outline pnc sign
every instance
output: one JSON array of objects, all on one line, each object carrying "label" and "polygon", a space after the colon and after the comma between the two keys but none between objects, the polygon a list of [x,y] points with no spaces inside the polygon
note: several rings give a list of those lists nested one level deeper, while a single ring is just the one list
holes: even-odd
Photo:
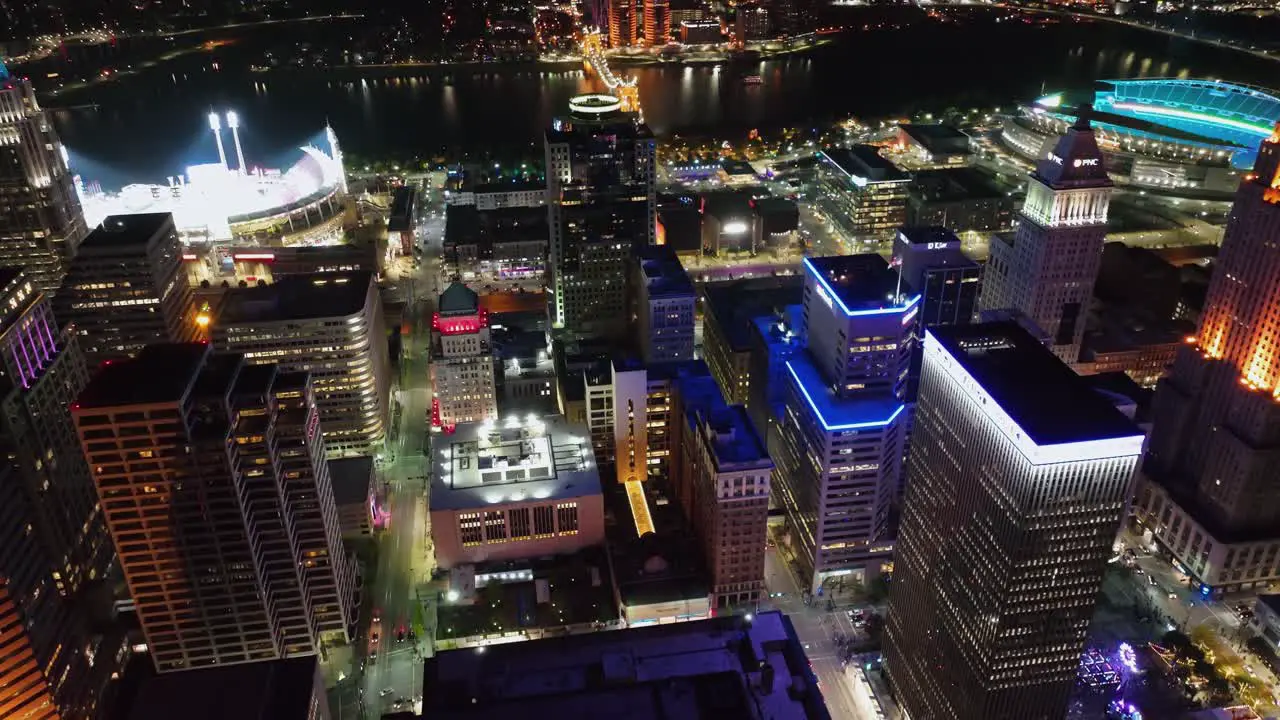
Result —
[{"label": "pnc sign", "polygon": [[1052,152],[1048,152],[1047,157],[1048,159],[1060,165],[1064,164],[1063,163],[1063,159]]},{"label": "pnc sign", "polygon": [[1097,166],[1100,161],[1096,158],[1079,158],[1073,161],[1074,167],[1080,167]]}]

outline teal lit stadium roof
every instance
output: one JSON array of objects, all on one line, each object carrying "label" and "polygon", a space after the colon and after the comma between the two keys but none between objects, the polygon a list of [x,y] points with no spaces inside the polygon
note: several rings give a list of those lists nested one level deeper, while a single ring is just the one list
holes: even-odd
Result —
[{"label": "teal lit stadium roof", "polygon": [[[1215,80],[1189,79],[1105,80],[1093,94],[1093,125],[1099,130],[1165,142],[1199,145],[1230,153],[1235,167],[1252,167],[1259,143],[1270,135],[1280,116],[1280,98],[1273,90]],[[1074,122],[1074,113],[1067,106],[1062,93],[1045,95],[1034,102],[1033,108]]]}]

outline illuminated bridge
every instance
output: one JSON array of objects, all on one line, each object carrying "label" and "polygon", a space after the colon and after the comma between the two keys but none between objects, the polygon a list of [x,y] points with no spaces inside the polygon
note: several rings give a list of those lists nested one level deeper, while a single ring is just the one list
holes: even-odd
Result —
[{"label": "illuminated bridge", "polygon": [[1280,116],[1280,98],[1274,90],[1213,80],[1187,79],[1104,80],[1090,95],[1074,96],[1070,93],[1051,94],[1019,107],[1019,114],[1006,121],[1001,137],[1007,146],[1030,159],[1038,159],[1048,139],[1063,133],[1075,121],[1082,104],[1091,103],[1090,119],[1108,162],[1108,170],[1118,182],[1176,191],[1232,193],[1241,175],[1253,166],[1259,144],[1271,134]]},{"label": "illuminated bridge", "polygon": [[605,39],[599,29],[584,29],[580,46],[586,68],[597,75],[606,87],[607,91],[621,101],[623,111],[642,114],[635,78],[622,78],[612,71],[604,54]]}]

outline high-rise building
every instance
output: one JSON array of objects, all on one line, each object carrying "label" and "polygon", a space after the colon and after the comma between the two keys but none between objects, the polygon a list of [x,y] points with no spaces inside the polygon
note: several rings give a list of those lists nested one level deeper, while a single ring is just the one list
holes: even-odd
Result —
[{"label": "high-rise building", "polygon": [[81,602],[87,582],[106,578],[115,556],[99,506],[97,494],[79,446],[69,408],[89,380],[75,334],[57,328],[50,305],[33,281],[17,268],[0,268],[0,362],[4,379],[0,393],[0,506],[0,625],[6,629],[0,642],[0,676],[11,680],[0,685],[0,716],[82,718],[91,717],[112,674],[121,668],[120,639],[91,633]]},{"label": "high-rise building", "polygon": [[381,446],[387,432],[390,374],[384,317],[378,289],[370,271],[287,276],[268,286],[234,289],[227,293],[213,322],[213,344],[221,351],[242,353],[253,364],[279,364],[282,370],[308,372],[312,378],[327,449],[333,457],[374,453]]},{"label": "high-rise building", "polygon": [[75,336],[68,330],[59,330],[48,301],[22,270],[0,267],[0,362],[6,379],[0,392],[0,435],[9,440],[20,483],[31,507],[31,531],[53,565],[50,569],[58,593],[66,597],[78,591],[87,580],[105,577],[114,559],[89,471],[81,453],[68,408],[88,382],[88,373]]},{"label": "high-rise building", "polygon": [[771,478],[774,467],[765,447],[742,406],[726,406],[718,392],[705,403],[692,398],[681,398],[683,417],[678,418],[680,446],[675,485],[688,488],[691,501],[685,510],[699,538],[710,577],[712,608],[755,607],[765,591],[764,566]]},{"label": "high-rise building", "polygon": [[130,357],[150,343],[194,341],[199,330],[188,276],[182,265],[182,250],[172,215],[168,213],[148,213],[109,216],[85,238],[55,298],[55,313],[61,323],[73,323],[90,368],[104,361]]},{"label": "high-rise building", "polygon": [[884,656],[886,670],[899,703],[913,720],[975,720],[1000,717],[1046,720],[1064,717],[1116,532],[1123,516],[1128,487],[1142,449],[1143,432],[1018,324],[1007,322],[927,329],[924,367],[908,469],[907,494],[894,562]]},{"label": "high-rise building", "polygon": [[59,564],[48,553],[39,528],[44,520],[42,501],[27,494],[18,457],[20,448],[8,444],[0,447],[0,629],[0,678],[0,714],[7,718],[30,718],[34,720],[92,719],[112,675],[124,665],[122,638],[106,639],[92,634],[78,605],[60,591]]},{"label": "high-rise building", "polygon": [[694,358],[694,332],[696,297],[693,285],[674,252],[667,247],[651,246],[642,249],[638,254],[633,280],[636,301],[634,311],[641,355],[646,364],[687,361]]},{"label": "high-rise building", "polygon": [[948,228],[936,227],[903,227],[895,238],[893,252],[904,282],[921,293],[919,329],[912,360],[908,396],[910,404],[914,402],[923,359],[923,330],[930,327],[967,324],[975,320],[981,288],[982,266],[963,252],[961,241]]},{"label": "high-rise building", "polygon": [[1275,561],[1280,545],[1280,478],[1274,466],[1280,443],[1280,250],[1275,242],[1280,235],[1280,126],[1261,146],[1253,172],[1241,183],[1229,219],[1196,336],[1189,337],[1177,355],[1172,374],[1159,382],[1153,407],[1154,425],[1137,504],[1138,513],[1160,544],[1177,556],[1206,593],[1270,583],[1280,574]]},{"label": "high-rise building", "polygon": [[894,242],[893,253],[900,266],[904,283],[921,293],[920,326],[925,327],[972,323],[977,311],[982,277],[982,266],[963,252],[961,240],[948,228],[936,227],[905,227],[899,230]]},{"label": "high-rise building", "polygon": [[781,315],[786,308],[801,303],[804,278],[796,276],[778,278],[760,278],[724,283],[707,284],[701,289],[704,298],[702,354],[729,404],[749,404],[754,390],[751,385],[752,324],[755,318],[767,315]]},{"label": "high-rise building", "polygon": [[819,152],[825,185],[831,199],[842,210],[835,217],[849,235],[858,240],[890,240],[905,222],[910,176],[881,155],[877,147],[866,145],[856,145],[849,148],[829,148]]},{"label": "high-rise building", "polygon": [[642,33],[642,4],[645,0],[605,0],[607,4],[607,11],[609,46],[613,48],[622,48],[638,46],[643,38]]},{"label": "high-rise building", "polygon": [[0,63],[0,133],[5,138],[0,147],[0,215],[4,220],[0,236],[0,266],[24,267],[36,287],[45,292],[57,292],[68,264],[86,233],[85,222],[74,180],[69,170],[66,151],[47,116],[40,107],[29,80],[12,77]]},{"label": "high-rise building", "polygon": [[643,0],[643,32],[644,44],[648,47],[662,47],[670,41],[671,31],[671,26],[669,0]]},{"label": "high-rise building", "polygon": [[1012,237],[996,235],[991,244],[980,304],[983,310],[1017,309],[1051,337],[1054,352],[1068,364],[1078,362],[1088,308],[1099,269],[1107,227],[1107,216],[1112,187],[1097,140],[1088,120],[1088,112],[1081,112],[1080,118],[1036,166],[1030,177],[1026,201],[1017,216],[1017,227]]},{"label": "high-rise building", "polygon": [[436,427],[451,427],[461,423],[483,422],[497,418],[494,357],[494,351],[491,345],[487,311],[480,307],[478,295],[463,284],[454,282],[440,295],[432,326],[432,359],[430,368],[432,387],[432,425]]},{"label": "high-rise building", "polygon": [[272,365],[251,365],[237,354],[214,355],[206,343],[150,345],[134,358],[103,367],[72,408],[77,428],[156,670],[163,672],[315,654],[324,635],[343,636],[352,617],[353,579],[339,545],[336,513],[319,427],[320,419],[306,374],[285,372]]},{"label": "high-rise building", "polygon": [[655,236],[655,143],[652,132],[631,113],[621,112],[621,101],[607,95],[586,95],[571,99],[569,117],[558,119],[545,135],[550,237],[548,310],[552,326],[575,335],[616,336],[626,331],[626,279],[631,256],[637,248],[652,244]]},{"label": "high-rise building", "polygon": [[900,473],[907,431],[905,408],[908,375],[921,300],[878,255],[861,255],[805,259],[802,326],[795,330],[807,346],[786,360],[787,392],[778,451],[774,456],[779,497],[788,517],[790,541],[815,593],[831,577],[853,574],[876,575],[889,560],[893,548],[894,516],[901,492]]},{"label": "high-rise building", "polygon": [[738,5],[735,11],[735,16],[733,28],[733,39],[736,44],[741,46],[747,42],[767,39],[770,35],[772,27],[769,10],[763,6],[750,1]]}]

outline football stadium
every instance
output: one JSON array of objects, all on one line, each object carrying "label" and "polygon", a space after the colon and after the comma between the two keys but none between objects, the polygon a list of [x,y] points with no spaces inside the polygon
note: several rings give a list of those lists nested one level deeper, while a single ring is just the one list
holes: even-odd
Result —
[{"label": "football stadium", "polygon": [[1212,196],[1232,193],[1253,164],[1259,144],[1272,133],[1280,116],[1280,99],[1275,91],[1214,80],[1180,79],[1145,79],[1101,81],[1091,94],[1055,93],[1020,106],[1016,114],[1006,119],[1000,136],[1007,147],[1029,160],[1039,159],[1055,139],[1074,123],[1082,105],[1092,104],[1089,116],[1108,163],[1108,171],[1118,184],[1147,188],[1176,195]]}]

